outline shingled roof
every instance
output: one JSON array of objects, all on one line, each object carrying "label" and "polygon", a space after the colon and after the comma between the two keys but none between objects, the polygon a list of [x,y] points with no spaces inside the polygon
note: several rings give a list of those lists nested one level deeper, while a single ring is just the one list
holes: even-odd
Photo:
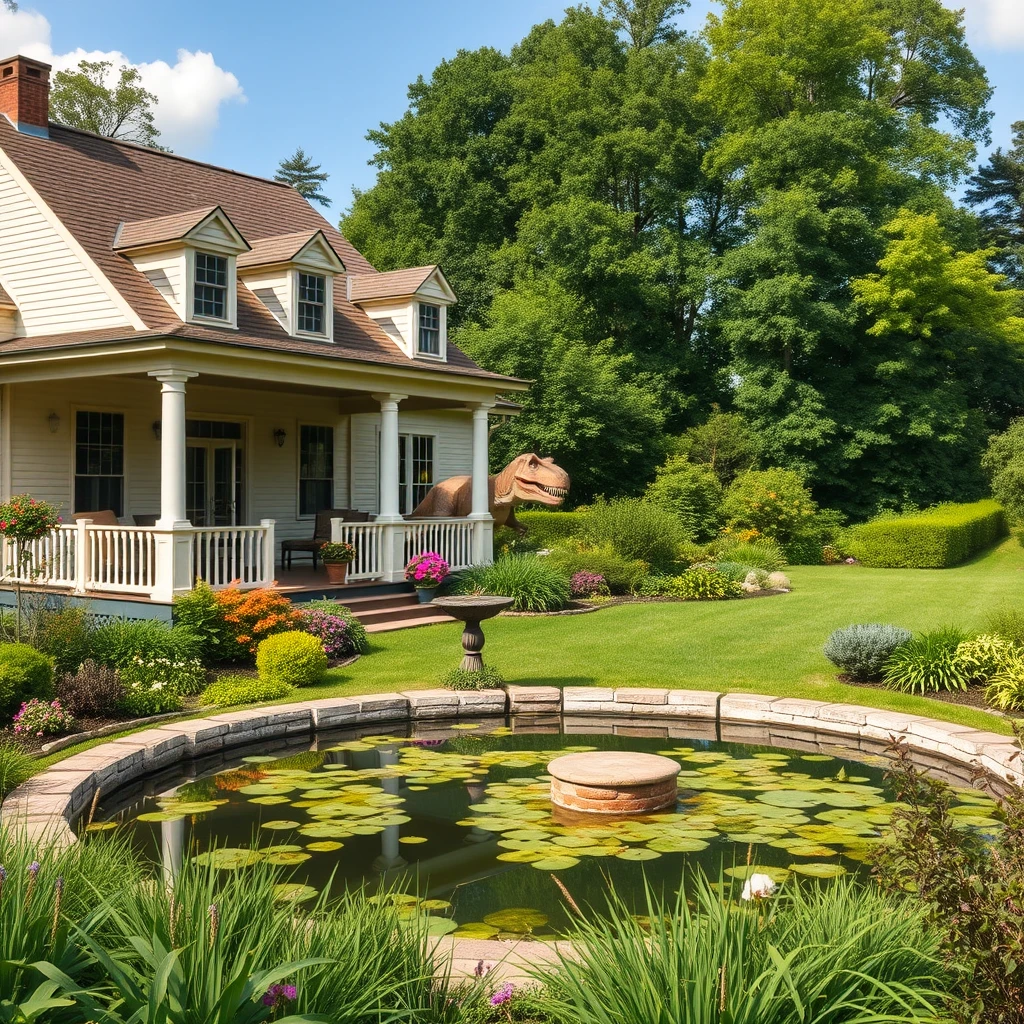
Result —
[{"label": "shingled roof", "polygon": [[[208,165],[175,155],[50,123],[49,139],[21,133],[0,116],[0,146],[150,331],[213,342],[407,366],[414,371],[418,367],[370,317],[346,298],[346,288],[335,288],[334,344],[291,338],[265,306],[244,287],[238,287],[238,331],[182,323],[150,281],[113,247],[116,235],[121,246],[130,224],[139,239],[193,225],[219,206],[254,250],[264,240],[322,232],[350,274],[362,279],[381,277],[372,265],[293,188],[278,182]],[[449,343],[447,364],[432,363],[424,369],[504,380],[510,379],[481,369],[455,346]],[[2,344],[4,350],[89,343],[92,331],[52,338],[28,338]],[[123,329],[125,339],[136,335],[131,328]]]},{"label": "shingled roof", "polygon": [[[324,234],[320,228],[314,231],[307,230],[279,236],[273,236],[259,240],[252,245],[250,251],[242,254],[237,259],[237,268],[256,267],[289,262],[318,235]],[[328,240],[324,237],[327,247],[334,251]]]},{"label": "shingled roof", "polygon": [[351,297],[353,301],[358,301],[409,296],[414,294],[438,268],[433,265],[380,273],[353,275],[351,281]]}]

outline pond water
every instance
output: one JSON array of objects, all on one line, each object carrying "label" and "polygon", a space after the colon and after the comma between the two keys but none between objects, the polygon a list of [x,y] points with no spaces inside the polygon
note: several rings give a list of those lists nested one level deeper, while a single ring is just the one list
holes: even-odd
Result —
[{"label": "pond water", "polygon": [[[555,877],[580,905],[602,906],[609,881],[642,914],[644,879],[669,896],[677,890],[685,867],[741,882],[749,873],[827,879],[851,872],[863,874],[895,806],[883,776],[886,759],[861,754],[859,758],[699,740],[531,732],[492,723],[462,723],[431,739],[380,734],[345,738],[296,753],[240,755],[231,765],[114,808],[100,806],[92,831],[127,825],[151,856],[173,873],[186,849],[226,870],[239,870],[256,858],[295,869],[285,894],[301,900],[325,886],[401,886],[406,894],[391,898],[431,915],[431,931],[476,937],[510,937],[514,934],[554,935],[567,923],[565,899]],[[593,750],[632,750],[663,754],[680,762],[678,804],[666,812],[623,819],[565,813],[551,806],[546,763],[565,752]],[[961,789],[954,812],[962,823],[987,831],[998,826],[994,803],[981,792]]]}]

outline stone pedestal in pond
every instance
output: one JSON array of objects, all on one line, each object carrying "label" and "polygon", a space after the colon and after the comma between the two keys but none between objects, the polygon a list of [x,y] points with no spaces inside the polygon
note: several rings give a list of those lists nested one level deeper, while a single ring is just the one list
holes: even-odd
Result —
[{"label": "stone pedestal in pond", "polygon": [[561,756],[548,763],[547,770],[551,777],[551,800],[556,806],[576,812],[607,814],[644,814],[674,806],[677,796],[677,777],[681,766],[672,759],[658,755],[628,752],[604,752],[594,751]]}]

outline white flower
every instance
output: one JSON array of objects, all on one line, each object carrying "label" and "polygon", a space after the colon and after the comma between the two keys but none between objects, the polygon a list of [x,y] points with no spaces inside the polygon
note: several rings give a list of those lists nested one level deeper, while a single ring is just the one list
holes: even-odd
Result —
[{"label": "white flower", "polygon": [[763,899],[771,896],[776,888],[776,884],[769,875],[761,873],[754,873],[747,880],[742,891],[741,898],[746,901]]}]

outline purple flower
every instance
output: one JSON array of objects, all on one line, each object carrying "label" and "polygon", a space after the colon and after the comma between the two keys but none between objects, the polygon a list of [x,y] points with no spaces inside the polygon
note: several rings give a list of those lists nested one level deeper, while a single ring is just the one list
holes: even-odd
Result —
[{"label": "purple flower", "polygon": [[38,861],[34,861],[30,863],[28,868],[28,872],[31,878],[35,878],[39,871],[41,866]]},{"label": "purple flower", "polygon": [[490,1004],[493,1006],[499,1006],[511,1000],[514,991],[514,987],[512,983],[505,983],[490,997]]},{"label": "purple flower", "polygon": [[288,984],[282,984],[278,983],[270,986],[262,998],[263,1005],[270,1007],[281,1007],[284,1003],[296,1000],[297,994],[296,986]]}]

